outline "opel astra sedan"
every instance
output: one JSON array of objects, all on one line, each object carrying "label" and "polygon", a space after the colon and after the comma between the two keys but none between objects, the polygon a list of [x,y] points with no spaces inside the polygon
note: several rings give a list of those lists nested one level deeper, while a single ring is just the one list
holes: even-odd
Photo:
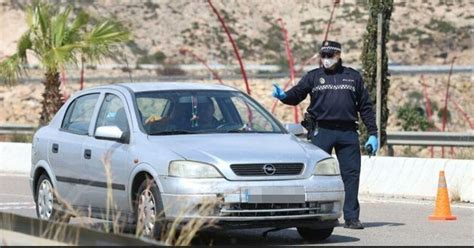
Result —
[{"label": "opel astra sedan", "polygon": [[[296,124],[284,126],[252,98],[236,89],[227,86],[195,83],[132,83],[101,86],[81,91],[69,99],[58,112],[49,125],[38,130],[34,136],[32,147],[32,167],[30,180],[39,219],[57,220],[58,216],[74,216],[78,213],[97,218],[110,219],[113,214],[123,223],[142,230],[145,235],[156,236],[165,224],[178,220],[182,222],[198,219],[212,221],[214,225],[224,228],[289,228],[296,227],[300,235],[306,240],[323,240],[330,236],[340,217],[344,196],[344,189],[337,161],[319,148],[296,137],[301,131]],[[206,200],[216,203],[206,215],[198,211]]]}]

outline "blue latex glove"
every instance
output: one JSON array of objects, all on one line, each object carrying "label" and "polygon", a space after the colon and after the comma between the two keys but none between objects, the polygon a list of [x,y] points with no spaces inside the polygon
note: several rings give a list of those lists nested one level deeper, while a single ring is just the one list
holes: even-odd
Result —
[{"label": "blue latex glove", "polygon": [[372,135],[368,138],[368,139],[365,145],[366,150],[370,144],[372,147],[372,154],[370,155],[375,155],[377,150],[378,150],[378,140],[376,136]]},{"label": "blue latex glove", "polygon": [[280,88],[277,84],[273,84],[274,88],[274,90],[272,94],[273,96],[274,97],[280,100],[282,100],[286,98],[287,96],[283,89]]}]

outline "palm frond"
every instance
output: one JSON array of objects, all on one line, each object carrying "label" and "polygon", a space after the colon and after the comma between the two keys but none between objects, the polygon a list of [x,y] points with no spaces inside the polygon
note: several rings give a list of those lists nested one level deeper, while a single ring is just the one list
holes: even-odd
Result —
[{"label": "palm frond", "polygon": [[68,17],[71,11],[71,8],[67,8],[61,13],[60,13],[56,16],[55,16],[51,22],[51,28],[50,26],[52,37],[52,41],[51,43],[52,47],[58,47],[62,45],[63,45],[63,41],[65,37],[65,33],[67,30]]},{"label": "palm frond", "polygon": [[77,60],[76,55],[79,50],[84,47],[80,44],[76,43],[74,44],[70,44],[64,45],[60,47],[57,47],[53,49],[54,53],[54,60],[58,62],[58,64],[62,64],[71,63],[77,64]]},{"label": "palm frond", "polygon": [[37,20],[37,24],[40,32],[42,32],[38,34],[44,38],[42,39],[49,40],[50,38],[50,22],[51,18],[49,6],[40,2],[35,6],[34,10],[35,12],[34,14]]},{"label": "palm frond", "polygon": [[21,37],[18,43],[17,48],[17,52],[18,56],[22,63],[27,63],[27,56],[26,54],[27,50],[32,48],[32,43],[29,32],[25,32]]},{"label": "palm frond", "polygon": [[112,47],[116,44],[127,41],[130,36],[129,32],[120,25],[116,23],[109,21],[105,21],[95,26],[94,26],[90,32],[85,34],[84,43],[85,41],[85,46],[82,50],[85,56],[92,62],[97,62],[103,57],[109,55],[112,51]]},{"label": "palm frond", "polygon": [[0,80],[4,82],[5,84],[10,85],[14,84],[21,74],[22,73],[21,60],[18,54],[14,54],[2,62],[0,64]]},{"label": "palm frond", "polygon": [[89,20],[89,14],[88,14],[82,10],[81,10],[76,17],[73,22],[70,28],[70,32],[77,32],[82,28],[86,26]]},{"label": "palm frond", "polygon": [[1,63],[0,77],[6,81],[11,82],[19,76],[22,68],[22,64],[27,63],[27,50],[30,50],[39,60],[43,67],[49,70],[56,70],[61,66],[65,64],[72,63],[77,65],[78,61],[79,55],[84,56],[90,63],[99,62],[101,58],[108,56],[114,53],[114,49],[116,45],[129,39],[129,32],[118,23],[109,20],[100,22],[92,27],[89,33],[86,28],[90,19],[89,15],[85,12],[81,10],[71,21],[70,17],[73,8],[69,7],[61,11],[55,6],[42,1],[35,1],[27,11],[27,22],[29,29],[22,36],[19,41],[16,54],[8,59]]},{"label": "palm frond", "polygon": [[84,29],[87,25],[89,19],[89,15],[83,11],[81,10],[78,14],[74,19],[71,25],[68,26],[65,31],[63,37],[63,44],[70,44],[80,42],[82,39],[81,33],[81,29]]},{"label": "palm frond", "polygon": [[92,44],[108,44],[118,42],[126,41],[129,37],[129,32],[125,30],[118,24],[107,20],[97,25],[93,28],[89,34],[87,34],[85,40]]}]

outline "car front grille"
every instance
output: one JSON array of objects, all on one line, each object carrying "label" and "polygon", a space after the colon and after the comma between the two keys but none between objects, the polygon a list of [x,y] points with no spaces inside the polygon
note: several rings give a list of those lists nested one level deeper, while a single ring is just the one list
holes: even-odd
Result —
[{"label": "car front grille", "polygon": [[[230,166],[234,173],[239,176],[274,176],[295,175],[300,175],[305,165],[301,163],[278,163],[276,164],[234,164]],[[273,168],[273,173],[271,173],[271,168]]]},{"label": "car front grille", "polygon": [[[266,203],[239,203],[225,204],[223,208],[219,211],[221,216],[234,217],[251,217],[274,216],[289,216],[308,215],[328,213],[332,212],[333,203],[309,202],[304,203],[292,203],[284,204],[280,203],[276,204]],[[322,204],[325,204],[322,208]]]}]

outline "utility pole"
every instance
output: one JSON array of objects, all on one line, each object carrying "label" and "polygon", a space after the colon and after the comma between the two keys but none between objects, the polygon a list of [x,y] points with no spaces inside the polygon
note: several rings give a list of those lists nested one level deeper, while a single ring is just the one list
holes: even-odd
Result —
[{"label": "utility pole", "polygon": [[376,124],[378,128],[377,138],[378,138],[378,153],[380,152],[381,144],[381,119],[382,97],[382,36],[383,18],[383,14],[379,12],[378,16],[377,27],[377,58],[376,85],[376,89],[377,93],[376,100]]}]

